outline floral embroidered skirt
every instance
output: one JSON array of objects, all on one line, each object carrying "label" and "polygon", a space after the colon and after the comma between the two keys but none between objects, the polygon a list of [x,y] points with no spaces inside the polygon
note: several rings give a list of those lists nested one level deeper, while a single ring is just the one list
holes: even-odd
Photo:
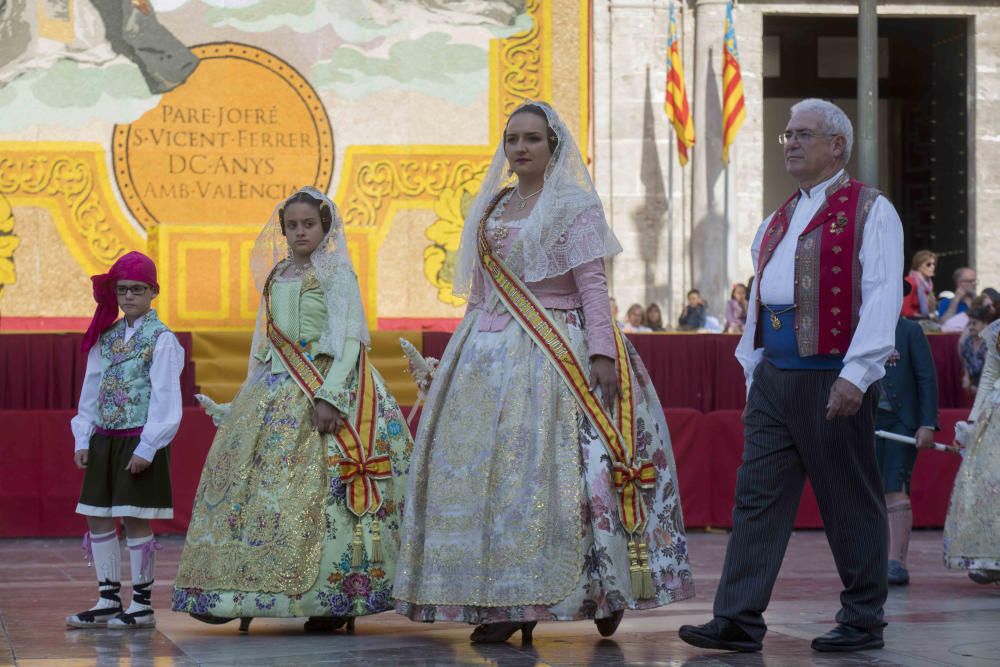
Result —
[{"label": "floral embroidered skirt", "polygon": [[[944,559],[947,567],[975,570],[1000,570],[1000,521],[996,512],[1000,504],[1000,389],[995,388],[977,421],[978,427],[972,442],[964,452],[964,458],[955,480],[944,532]],[[990,391],[990,388],[981,386],[979,391]]]},{"label": "floral embroidered skirt", "polygon": [[320,437],[311,423],[312,408],[306,396],[288,375],[259,372],[234,400],[231,412],[217,432],[202,472],[173,594],[173,610],[222,617],[364,616],[390,609],[407,468],[413,444],[401,413],[378,374],[374,373],[378,401],[376,452],[390,455],[394,478],[378,482],[385,502],[375,518],[380,532],[382,560],[372,563],[372,515],[367,513],[362,520],[363,559],[360,567],[351,566],[357,518],[345,506],[345,488],[338,475],[339,450],[332,436]]},{"label": "floral embroidered skirt", "polygon": [[[607,451],[589,421],[581,414],[568,387],[533,342],[514,321],[501,332],[480,332],[475,314],[465,319],[444,353],[424,409],[414,451],[394,593],[398,612],[416,621],[457,621],[476,623],[506,621],[599,619],[625,608],[647,610],[694,595],[670,441],[662,410],[647,373],[629,345],[636,382],[637,449],[641,458],[653,461],[657,471],[656,487],[644,492],[650,511],[645,533],[656,596],[638,601],[631,590],[627,536],[618,518],[618,502]],[[590,359],[578,311],[549,311],[580,359]]]}]

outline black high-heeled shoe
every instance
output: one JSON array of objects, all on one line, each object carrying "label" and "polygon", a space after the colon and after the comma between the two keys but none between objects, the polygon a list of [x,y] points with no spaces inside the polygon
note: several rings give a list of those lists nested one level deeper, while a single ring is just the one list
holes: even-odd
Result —
[{"label": "black high-heeled shoe", "polygon": [[471,643],[504,643],[517,631],[521,630],[522,642],[529,645],[532,641],[532,632],[538,621],[525,622],[527,623],[511,622],[502,622],[477,625],[470,637]]},{"label": "black high-heeled shoe", "polygon": [[624,609],[615,612],[610,616],[600,619],[595,619],[595,624],[602,637],[610,637],[614,634],[623,618],[624,614]]},{"label": "black high-heeled shoe", "polygon": [[354,634],[354,629],[355,619],[352,617],[311,617],[304,623],[304,631],[312,633],[335,632],[346,625],[346,634]]},{"label": "black high-heeled shoe", "polygon": [[235,620],[235,617],[216,617],[203,614],[193,613],[189,613],[190,617],[201,622],[212,625],[221,625]]},{"label": "black high-heeled shoe", "polygon": [[250,625],[254,617],[241,617],[240,620],[239,632],[243,634],[248,633]]}]

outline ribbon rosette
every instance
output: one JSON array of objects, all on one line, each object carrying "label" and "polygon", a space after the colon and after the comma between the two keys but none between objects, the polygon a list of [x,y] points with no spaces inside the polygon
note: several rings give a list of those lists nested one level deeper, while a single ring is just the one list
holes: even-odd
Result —
[{"label": "ribbon rosette", "polygon": [[340,478],[347,488],[347,494],[348,506],[353,513],[359,517],[368,512],[376,512],[382,504],[382,497],[375,480],[389,479],[393,476],[389,457],[385,455],[369,458],[365,458],[362,453],[359,457],[357,452],[352,452],[355,456],[351,458],[342,459],[339,464],[339,470]]},{"label": "ribbon rosette", "polygon": [[623,513],[622,520],[627,531],[631,534],[640,526],[644,524],[646,517],[646,510],[640,494],[641,489],[655,488],[657,473],[652,461],[647,460],[640,462],[635,462],[630,466],[618,462],[614,462],[612,475],[615,486],[619,491]]}]

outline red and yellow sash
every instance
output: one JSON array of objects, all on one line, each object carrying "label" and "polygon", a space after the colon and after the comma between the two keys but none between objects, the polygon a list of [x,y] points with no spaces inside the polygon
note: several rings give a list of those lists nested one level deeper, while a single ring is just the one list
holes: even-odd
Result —
[{"label": "red and yellow sash", "polygon": [[641,540],[642,530],[647,520],[648,512],[641,490],[655,487],[656,471],[651,461],[638,459],[635,451],[634,390],[627,350],[620,329],[614,327],[618,377],[622,397],[616,401],[616,418],[609,417],[589,387],[588,378],[566,339],[531,292],[493,251],[486,236],[486,223],[499,201],[509,192],[509,188],[500,192],[490,204],[478,225],[478,247],[481,263],[501,299],[513,317],[545,354],[568,386],[581,409],[595,427],[612,460],[612,477],[619,495],[621,523],[633,541],[629,548],[632,564],[633,594],[642,600],[654,596],[646,554],[647,548]]},{"label": "red and yellow sash", "polygon": [[[382,562],[379,524],[373,517],[383,504],[383,497],[377,481],[392,478],[392,470],[389,456],[376,454],[376,418],[378,402],[372,369],[366,350],[362,345],[357,366],[358,380],[358,397],[356,410],[352,419],[345,419],[340,430],[333,436],[343,457],[337,464],[340,479],[345,486],[347,507],[359,520],[355,527],[353,566],[358,567],[361,563],[362,542],[360,518],[367,513],[371,514],[372,552],[369,559],[373,563]],[[267,322],[267,337],[274,351],[281,359],[295,381],[312,403],[324,380],[322,374],[316,367],[306,350],[295,344],[276,324],[271,314],[270,289],[273,270],[267,281],[264,294]]]}]

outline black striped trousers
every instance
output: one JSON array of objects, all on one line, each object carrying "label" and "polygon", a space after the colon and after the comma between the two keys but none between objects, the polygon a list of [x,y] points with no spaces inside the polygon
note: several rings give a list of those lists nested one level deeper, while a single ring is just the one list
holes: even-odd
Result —
[{"label": "black striped trousers", "polygon": [[764,360],[756,367],[744,415],[745,442],[743,460],[738,472],[732,530],[714,606],[714,616],[729,619],[759,641],[767,630],[762,615],[768,604],[784,556],[807,475],[812,485],[843,588],[837,622],[877,632],[885,625],[882,608],[887,596],[887,517],[874,448],[874,420],[878,397],[877,385],[869,388],[857,415],[825,420],[826,404],[838,371],[782,371]]}]

